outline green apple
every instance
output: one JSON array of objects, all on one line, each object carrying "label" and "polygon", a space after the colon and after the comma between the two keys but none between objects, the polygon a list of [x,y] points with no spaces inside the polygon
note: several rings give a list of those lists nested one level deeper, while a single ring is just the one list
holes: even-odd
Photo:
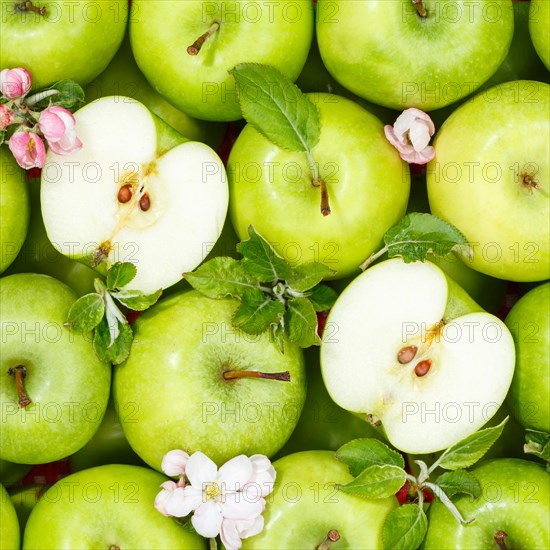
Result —
[{"label": "green apple", "polygon": [[369,549],[382,547],[382,527],[387,515],[398,505],[395,497],[373,500],[367,500],[340,492],[335,488],[335,484],[345,484],[353,479],[345,465],[334,458],[334,453],[327,451],[307,451],[286,456],[276,461],[274,467],[277,473],[274,492],[269,498],[264,514],[265,522],[264,529],[259,535],[243,540],[243,549],[266,549],[329,548],[322,545],[329,531],[336,530],[340,537],[339,541],[330,545],[336,549]]},{"label": "green apple", "polygon": [[[388,1],[384,0],[318,0],[316,28],[320,52],[325,66],[338,82],[357,95],[374,103],[397,109],[415,107],[427,111],[448,105],[471,93],[493,74],[505,58],[512,38],[514,23],[511,0],[496,0],[490,3],[472,3],[467,0],[421,0],[414,3],[409,0]],[[425,10],[425,16],[419,15],[415,3],[420,11]]]},{"label": "green apple", "polygon": [[60,480],[44,494],[34,508],[28,520],[23,541],[23,550],[49,549],[54,550],[84,548],[137,548],[141,550],[158,549],[206,549],[206,540],[155,510],[153,504],[161,483],[167,480],[161,474],[142,467],[116,464],[96,467],[73,474]]},{"label": "green apple", "polygon": [[128,15],[128,0],[96,0],[92,2],[66,2],[62,0],[47,1],[37,0],[22,2],[18,0],[0,0],[2,14],[0,32],[0,49],[2,53],[0,69],[19,67],[24,67],[30,72],[33,80],[33,89],[38,90],[62,79],[72,79],[83,85],[89,82],[105,69],[120,45],[125,32]]},{"label": "green apple", "polygon": [[0,459],[0,483],[6,487],[9,487],[23,479],[30,470],[32,466],[24,464],[19,464]]},{"label": "green apple", "polygon": [[550,30],[550,2],[547,0],[531,0],[530,4],[529,21],[529,29],[531,38],[534,46],[540,58],[548,70],[550,70],[550,42],[548,38]]},{"label": "green apple", "polygon": [[224,136],[226,125],[218,123],[197,120],[179,110],[166,101],[159,93],[154,90],[140,71],[135,61],[129,42],[129,38],[125,38],[119,50],[107,68],[85,88],[85,96],[88,103],[100,97],[111,96],[124,96],[131,97],[141,102],[155,114],[189,140],[203,142],[216,149],[221,143]]},{"label": "green apple", "polygon": [[1,527],[0,532],[0,549],[5,550],[19,550],[20,546],[20,528],[16,512],[9,495],[4,486],[0,484],[0,523]]},{"label": "green apple", "polygon": [[149,294],[178,282],[184,272],[193,270],[206,256],[204,242],[215,242],[220,235],[227,211],[228,193],[225,171],[220,159],[212,149],[200,142],[188,142],[140,103],[130,98],[109,96],[95,101],[76,112],[76,128],[83,145],[79,152],[63,158],[49,150],[42,173],[41,194],[41,207],[48,238],[62,254],[104,270],[118,261],[134,263],[137,267],[137,275],[132,282],[132,289]]},{"label": "green apple", "polygon": [[29,222],[30,212],[30,206],[26,183],[25,173],[17,164],[10,151],[5,147],[0,147],[0,274],[4,271],[16,258],[24,242]]},{"label": "green apple", "polygon": [[[193,291],[174,295],[162,300],[138,318],[134,325],[135,336],[129,360],[115,369],[113,392],[116,407],[127,439],[137,454],[152,467],[159,470],[164,454],[173,449],[182,449],[191,454],[199,449],[219,465],[238,454],[263,454],[271,456],[280,449],[292,432],[298,420],[306,395],[305,369],[301,350],[287,341],[283,355],[267,334],[252,336],[234,329],[230,320],[238,303],[234,300],[213,300]],[[231,378],[240,371],[254,371],[264,373],[290,372],[290,381],[271,380],[255,378]]]},{"label": "green apple", "polygon": [[[476,501],[469,496],[461,496],[452,500],[464,518],[469,519],[475,518],[475,521],[467,525],[461,525],[438,499],[431,504],[428,515],[429,523],[427,534],[421,548],[428,550],[462,550],[478,548],[505,549],[533,548],[541,549],[550,547],[550,526],[548,519],[550,478],[544,468],[534,463],[518,459],[499,459],[485,462],[470,471],[479,481],[483,492]],[[505,531],[504,545],[498,545],[494,537],[501,531]]]},{"label": "green apple", "polygon": [[331,211],[330,215],[323,215],[320,210],[321,196],[320,189],[312,185],[311,169],[304,154],[283,150],[258,133],[250,124],[246,126],[237,139],[231,152],[227,167],[230,190],[230,215],[238,236],[245,240],[250,223],[269,241],[278,253],[291,263],[319,261],[336,271],[334,277],[341,278],[359,272],[359,265],[381,245],[383,234],[405,214],[409,191],[409,169],[384,136],[383,125],[377,118],[348,99],[328,94],[307,94],[319,109],[321,125],[320,139],[312,152],[321,177],[326,181]]},{"label": "green apple", "polygon": [[505,321],[513,336],[516,347],[516,366],[513,379],[507,399],[512,412],[523,427],[550,433],[550,313],[549,309],[550,299],[550,283],[546,282],[524,295],[512,308]]},{"label": "green apple", "polygon": [[[241,119],[241,112],[237,100],[234,80],[227,72],[237,64],[247,62],[267,64],[277,68],[293,81],[298,77],[306,60],[312,37],[314,18],[312,0],[299,0],[276,2],[265,0],[187,0],[183,2],[152,2],[148,0],[133,0],[130,22],[131,45],[138,65],[152,86],[174,106],[199,119],[225,121]],[[207,36],[201,47],[199,43]]]},{"label": "green apple", "polygon": [[473,260],[468,260],[468,265],[478,271],[499,278],[516,281],[540,281],[550,278],[550,203],[548,199],[548,182],[550,178],[550,130],[548,123],[550,88],[547,84],[531,81],[515,81],[499,85],[483,92],[457,109],[446,121],[438,133],[434,142],[436,157],[427,165],[427,182],[430,207],[433,214],[448,221],[462,231],[473,248]]},{"label": "green apple", "polygon": [[2,354],[0,360],[0,369],[3,375],[0,379],[0,402],[2,413],[2,429],[0,435],[0,457],[5,460],[29,464],[37,464],[55,461],[76,452],[89,441],[99,426],[107,405],[111,375],[111,368],[96,357],[90,339],[64,326],[69,309],[77,297],[66,285],[46,275],[30,274],[16,274],[0,279],[1,327]]},{"label": "green apple", "polygon": [[512,379],[515,359],[513,339],[503,322],[483,310],[449,277],[439,268],[430,262],[405,263],[401,258],[394,258],[375,265],[356,278],[339,297],[328,316],[326,327],[333,326],[338,330],[328,338],[324,338],[321,347],[321,362],[323,378],[333,400],[342,407],[353,412],[367,414],[380,421],[389,441],[399,450],[416,454],[428,453],[445,449],[481,428],[495,413],[504,400]]},{"label": "green apple", "polygon": [[31,512],[34,507],[49,486],[37,484],[35,485],[26,485],[18,488],[9,495],[16,512],[19,523],[21,533],[24,533],[25,527]]}]

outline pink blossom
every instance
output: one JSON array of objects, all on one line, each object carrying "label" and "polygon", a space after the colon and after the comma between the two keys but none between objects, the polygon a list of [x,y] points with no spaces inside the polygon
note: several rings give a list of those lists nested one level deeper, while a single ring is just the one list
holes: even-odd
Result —
[{"label": "pink blossom", "polygon": [[[163,458],[161,468],[169,477],[184,476],[187,462],[189,459],[189,455],[185,451],[179,450],[172,450],[165,454]],[[185,484],[184,480],[182,484]]]},{"label": "pink blossom", "polygon": [[434,158],[435,154],[434,148],[428,144],[435,131],[435,127],[429,115],[418,109],[414,108],[409,108],[402,113],[396,120],[393,126],[387,124],[384,128],[385,135],[388,140],[399,152],[402,159],[409,163],[421,164],[425,164]]},{"label": "pink blossom", "polygon": [[30,90],[32,82],[31,76],[27,70],[23,68],[16,68],[14,69],[3,69],[0,73],[0,90],[3,96],[10,99],[18,98],[23,96]]},{"label": "pink blossom", "polygon": [[50,149],[55,153],[59,155],[68,155],[79,150],[83,145],[76,135],[75,120],[72,114],[68,110],[58,106],[53,106],[47,108],[41,112],[39,119],[39,128],[48,142]]},{"label": "pink blossom", "polygon": [[7,127],[13,124],[14,118],[14,114],[12,110],[8,108],[5,104],[0,104],[0,131],[4,131]]},{"label": "pink blossom", "polygon": [[37,168],[42,168],[45,162],[46,153],[44,144],[41,138],[35,133],[24,131],[16,131],[9,140],[8,145],[14,157],[19,165],[24,169]]}]

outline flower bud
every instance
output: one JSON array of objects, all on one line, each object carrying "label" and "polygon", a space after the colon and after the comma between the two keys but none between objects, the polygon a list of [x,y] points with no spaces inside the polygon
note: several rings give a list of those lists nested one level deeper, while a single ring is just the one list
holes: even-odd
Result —
[{"label": "flower bud", "polygon": [[73,115],[68,110],[58,106],[53,106],[47,108],[40,113],[39,121],[39,128],[48,142],[50,149],[55,153],[59,155],[68,155],[79,150],[83,145],[76,135],[75,120]]},{"label": "flower bud", "polygon": [[0,104],[0,131],[4,131],[7,127],[13,124],[14,118],[14,114],[12,110],[8,108],[5,104]]},{"label": "flower bud", "polygon": [[3,96],[9,99],[19,98],[25,95],[30,90],[32,82],[31,76],[27,70],[23,68],[16,68],[14,69],[3,69],[0,73],[0,90]]}]

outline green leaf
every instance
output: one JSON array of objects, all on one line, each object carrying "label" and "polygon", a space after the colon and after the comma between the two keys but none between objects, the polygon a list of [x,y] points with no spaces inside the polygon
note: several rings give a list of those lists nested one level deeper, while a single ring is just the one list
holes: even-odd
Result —
[{"label": "green leaf", "polygon": [[106,283],[109,290],[121,289],[132,281],[135,277],[137,273],[137,268],[132,263],[126,262],[117,262],[111,266],[107,273]]},{"label": "green leaf", "polygon": [[312,304],[315,310],[319,312],[324,311],[331,309],[335,302],[337,298],[337,294],[332,288],[328,286],[323,284],[319,284],[312,289],[309,294],[308,298]]},{"label": "green leaf", "polygon": [[286,279],[286,283],[294,290],[300,292],[304,292],[312,288],[323,280],[327,276],[334,274],[333,270],[321,263],[317,262],[310,262],[312,263],[301,264],[291,269],[291,273]]},{"label": "green leaf", "polygon": [[406,473],[401,467],[388,464],[380,465],[376,464],[366,468],[352,481],[342,486],[338,486],[338,489],[348,494],[367,499],[376,499],[389,497],[396,494],[406,481]]},{"label": "green leaf", "polygon": [[321,126],[318,108],[299,89],[295,84],[275,68],[264,65],[248,63],[238,65],[229,71],[235,79],[241,111],[245,119],[260,133],[280,148],[290,151],[309,152],[319,142]]},{"label": "green leaf", "polygon": [[51,105],[59,106],[67,109],[73,112],[79,108],[84,104],[85,96],[83,89],[78,83],[72,80],[63,80],[55,83],[50,86],[44,91],[51,90],[57,90],[57,93],[43,100],[38,102],[33,106],[33,110],[42,110]]},{"label": "green leaf", "polygon": [[133,339],[133,333],[129,324],[125,323],[118,323],[119,333],[112,344],[110,344],[111,338],[111,334],[107,320],[104,317],[96,329],[93,341],[94,350],[97,356],[103,361],[112,363],[116,365],[121,363],[128,357]]},{"label": "green leaf", "polygon": [[246,272],[241,262],[229,257],[216,257],[203,264],[193,272],[184,274],[185,279],[190,283],[192,287],[210,298],[219,299],[230,296],[236,298],[241,298],[244,292],[248,289],[258,287],[258,281]]},{"label": "green leaf", "polygon": [[288,339],[303,348],[306,348],[311,346],[320,344],[320,339],[317,333],[317,317],[314,307],[307,298],[290,299],[287,303],[287,310],[284,317],[285,323],[285,331]]},{"label": "green leaf", "polygon": [[116,293],[111,293],[112,296],[129,309],[136,311],[142,311],[147,309],[158,301],[162,293],[162,289],[160,289],[153,294],[145,295],[138,291],[130,291],[132,290]]},{"label": "green leaf", "polygon": [[524,452],[528,454],[532,454],[541,458],[542,459],[550,462],[550,434],[545,432],[527,429],[526,432],[525,439]]},{"label": "green leaf", "polygon": [[5,139],[6,133],[5,131],[0,131],[0,146],[4,143]]},{"label": "green leaf", "polygon": [[274,282],[278,280],[286,280],[291,273],[291,267],[273,249],[267,240],[266,240],[250,225],[248,229],[249,239],[238,244],[237,249],[243,256],[242,264],[246,273],[260,281],[265,282]]},{"label": "green leaf", "polygon": [[284,328],[281,322],[277,324],[271,326],[271,334],[272,340],[282,354],[284,354],[285,347],[284,346]]},{"label": "green leaf", "polygon": [[105,309],[104,301],[100,295],[95,293],[91,293],[83,296],[74,302],[68,312],[67,324],[74,328],[83,332],[87,332],[93,330],[100,322],[104,315]]},{"label": "green leaf", "polygon": [[418,505],[412,504],[405,504],[393,510],[387,517],[384,523],[382,535],[384,550],[415,550],[420,546],[426,534],[428,526],[428,521],[425,513]]},{"label": "green leaf", "polygon": [[430,468],[430,472],[434,470],[437,466],[449,470],[455,470],[467,468],[476,463],[489,449],[500,436],[508,419],[508,416],[499,425],[483,429],[478,431],[447,449],[440,457]]},{"label": "green leaf", "polygon": [[284,313],[284,305],[279,300],[273,300],[258,289],[246,291],[243,295],[241,304],[235,312],[232,320],[234,325],[249,334],[260,334],[269,329],[270,325],[279,323]]},{"label": "green leaf", "polygon": [[452,497],[456,494],[467,494],[476,500],[481,494],[481,487],[479,482],[475,476],[465,470],[457,470],[453,471],[447,472],[438,477],[437,481],[437,485],[445,492],[448,497]]},{"label": "green leaf", "polygon": [[402,455],[398,452],[391,449],[386,445],[378,440],[370,438],[354,439],[337,450],[335,456],[349,467],[350,472],[353,476],[357,476],[365,469],[373,465],[382,465],[387,464],[396,466],[402,468],[406,466]]}]

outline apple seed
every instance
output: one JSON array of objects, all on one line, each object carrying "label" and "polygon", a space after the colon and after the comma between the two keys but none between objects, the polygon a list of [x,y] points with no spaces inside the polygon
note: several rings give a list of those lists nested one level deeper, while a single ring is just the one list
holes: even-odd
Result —
[{"label": "apple seed", "polygon": [[148,194],[144,193],[140,199],[139,204],[141,210],[145,212],[149,210],[150,206],[150,199]]},{"label": "apple seed", "polygon": [[14,376],[19,400],[18,401],[20,408],[24,408],[32,402],[32,401],[28,396],[25,390],[24,383],[23,381],[26,376],[27,372],[25,366],[21,365],[14,366],[16,367],[11,367],[8,371],[8,376]]},{"label": "apple seed", "polygon": [[424,376],[428,373],[430,369],[432,364],[432,360],[430,359],[426,359],[421,361],[415,366],[414,370],[415,374],[419,377],[423,377]]},{"label": "apple seed", "polygon": [[130,201],[132,196],[132,185],[130,184],[126,184],[119,189],[118,193],[117,198],[120,203],[124,204]]},{"label": "apple seed", "polygon": [[415,357],[418,350],[417,346],[412,345],[408,346],[402,348],[398,353],[397,357],[399,364],[407,364],[411,362]]}]

